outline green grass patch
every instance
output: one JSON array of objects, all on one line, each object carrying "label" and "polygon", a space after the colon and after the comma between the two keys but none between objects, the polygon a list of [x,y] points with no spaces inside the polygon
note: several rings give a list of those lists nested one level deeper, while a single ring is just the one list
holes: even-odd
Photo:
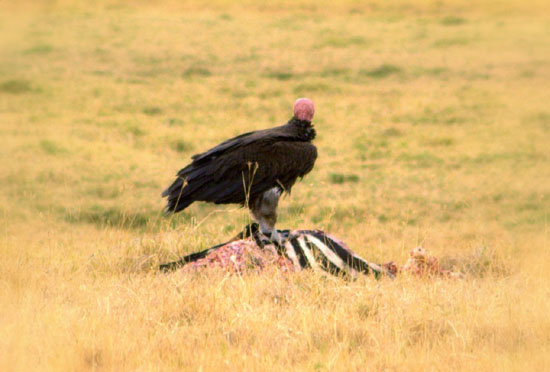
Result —
[{"label": "green grass patch", "polygon": [[197,67],[190,67],[185,70],[182,74],[182,77],[186,79],[197,77],[208,77],[212,75],[212,72],[208,69],[204,67],[200,67],[196,66]]},{"label": "green grass patch", "polygon": [[448,79],[449,77],[449,72],[450,72],[449,68],[443,67],[431,67],[427,68],[421,67],[417,67],[412,69],[412,72],[413,76],[417,77],[426,76],[434,78],[444,79]]},{"label": "green grass patch", "polygon": [[390,135],[385,135],[385,131],[383,131],[381,137],[380,135],[370,136],[362,135],[357,138],[353,141],[353,148],[357,150],[362,157],[372,159],[378,159],[386,157],[390,154],[388,138],[398,134],[394,130],[390,128],[388,134]]},{"label": "green grass patch", "polygon": [[514,162],[516,163],[526,161],[547,160],[547,157],[543,154],[532,152],[525,152],[518,151],[514,152],[493,152],[491,153],[487,152],[481,153],[472,158],[467,158],[463,161],[469,161],[474,164],[490,164],[498,162],[506,162],[510,163]]},{"label": "green grass patch", "polygon": [[530,125],[534,124],[540,127],[541,129],[546,130],[550,130],[550,112],[547,112],[543,111],[545,112],[540,112],[532,114],[526,116],[522,119],[522,123],[526,125]]},{"label": "green grass patch", "polygon": [[327,224],[327,229],[329,229],[333,226],[337,226],[344,221],[362,221],[364,218],[364,214],[365,212],[363,208],[355,205],[338,205],[334,207],[323,207],[319,208],[313,216],[312,219],[314,223],[320,223]]},{"label": "green grass patch", "polygon": [[295,75],[290,71],[285,71],[287,70],[283,71],[270,71],[265,73],[264,76],[268,77],[269,78],[278,80],[282,81],[286,81],[292,79]]},{"label": "green grass patch", "polygon": [[359,180],[359,176],[355,174],[330,173],[329,176],[329,182],[330,182],[334,184],[341,184],[349,182],[353,183],[357,183]]},{"label": "green grass patch", "polygon": [[156,214],[151,212],[149,213],[126,211],[116,207],[105,207],[101,205],[94,205],[86,209],[73,212],[67,212],[65,215],[65,220],[71,223],[87,223],[95,225],[100,228],[111,227],[126,229],[144,228]]},{"label": "green grass patch", "polygon": [[276,88],[270,87],[258,93],[258,97],[262,99],[272,99],[275,97],[279,97],[283,95],[283,90],[279,88]]},{"label": "green grass patch", "polygon": [[32,85],[29,81],[20,79],[12,79],[4,81],[0,85],[0,92],[12,94],[19,94],[31,92],[34,90]]},{"label": "green grass patch", "polygon": [[365,76],[376,79],[380,79],[389,77],[389,76],[401,73],[402,69],[396,65],[390,64],[384,64],[372,69],[363,69],[359,71],[359,74]]},{"label": "green grass patch", "polygon": [[68,153],[68,150],[54,141],[45,139],[45,140],[40,140],[39,145],[43,152],[49,155],[58,155]]},{"label": "green grass patch", "polygon": [[435,147],[446,147],[450,146],[454,144],[454,139],[449,137],[435,137],[437,138],[423,139],[421,142],[425,145]]},{"label": "green grass patch", "polygon": [[146,135],[147,131],[141,128],[138,124],[134,123],[128,123],[124,126],[123,131],[129,134],[130,134],[134,137],[142,137]]},{"label": "green grass patch", "polygon": [[301,215],[306,209],[307,211],[308,206],[302,203],[293,203],[286,208],[286,213],[290,215]]},{"label": "green grass patch", "polygon": [[382,133],[383,136],[386,137],[399,137],[403,135],[402,131],[397,128],[393,127],[389,127],[391,128],[384,129]]},{"label": "green grass patch", "polygon": [[405,163],[410,167],[417,168],[428,168],[440,165],[443,163],[443,160],[437,156],[431,153],[427,152],[423,152],[419,153],[414,153],[416,154],[408,153],[401,153],[396,159]]},{"label": "green grass patch", "polygon": [[51,45],[47,44],[38,44],[34,46],[25,50],[24,54],[28,55],[39,54],[47,54],[51,53],[54,49]]},{"label": "green grass patch", "polygon": [[365,38],[361,36],[342,36],[332,35],[322,39],[316,46],[317,47],[347,48],[350,47],[364,47],[369,45],[369,41]]},{"label": "green grass patch", "polygon": [[349,77],[351,74],[351,70],[348,68],[324,68],[319,74],[320,77],[329,78],[336,78]]},{"label": "green grass patch", "polygon": [[168,125],[173,127],[176,126],[182,126],[184,125],[184,121],[182,119],[176,118],[169,118],[167,121],[167,123]]},{"label": "green grass patch", "polygon": [[174,141],[173,141],[171,145],[171,148],[177,152],[181,152],[179,153],[190,151],[194,149],[194,145],[186,141],[179,139]]},{"label": "green grass patch", "polygon": [[448,26],[453,26],[462,25],[468,22],[467,21],[466,19],[462,17],[452,16],[446,16],[448,17],[444,17],[440,22],[441,25]]},{"label": "green grass patch", "polygon": [[321,82],[305,82],[295,85],[293,90],[295,94],[300,95],[306,96],[312,93],[319,92],[325,92],[327,93],[334,92],[332,93],[339,92],[339,89],[333,85],[327,83]]},{"label": "green grass patch", "polygon": [[461,124],[467,121],[466,116],[461,112],[459,108],[452,106],[440,108],[425,107],[421,113],[407,114],[393,117],[391,121],[409,123],[414,125],[423,124],[441,124],[448,125]]},{"label": "green grass patch", "polygon": [[162,114],[163,112],[162,108],[161,108],[157,106],[148,106],[143,109],[142,112],[147,115],[154,116]]}]

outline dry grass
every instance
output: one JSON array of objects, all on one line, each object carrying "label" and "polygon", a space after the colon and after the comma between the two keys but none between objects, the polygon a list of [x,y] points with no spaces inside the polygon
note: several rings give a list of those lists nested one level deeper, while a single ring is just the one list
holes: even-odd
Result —
[{"label": "dry grass", "polygon": [[[0,289],[0,370],[239,370],[375,370],[544,370],[550,367],[549,269],[550,153],[550,38],[546,2],[482,1],[475,5],[458,2],[315,2],[275,1],[268,6],[255,2],[165,2],[155,7],[104,0],[91,7],[82,2],[20,2],[0,12],[0,130],[2,141],[0,149]],[[273,126],[288,120],[293,99],[306,95],[316,101],[319,159],[315,169],[282,202],[280,227],[322,228],[343,239],[361,255],[373,261],[406,261],[408,250],[421,243],[445,263],[467,273],[465,280],[424,280],[407,277],[376,282],[367,277],[350,283],[308,272],[288,276],[275,272],[259,276],[225,277],[218,273],[157,275],[155,265],[221,241],[236,233],[247,220],[246,210],[197,204],[170,220],[161,216],[160,191],[190,156],[242,131]]]}]

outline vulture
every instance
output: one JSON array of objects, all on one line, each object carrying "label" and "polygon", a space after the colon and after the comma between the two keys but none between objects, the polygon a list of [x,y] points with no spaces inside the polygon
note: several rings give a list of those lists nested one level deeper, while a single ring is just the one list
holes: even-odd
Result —
[{"label": "vulture", "polygon": [[312,170],[317,156],[317,149],[311,142],[315,137],[316,133],[311,122],[314,115],[314,103],[308,98],[299,98],[294,104],[294,115],[286,124],[277,127],[245,133],[225,141],[205,152],[192,156],[192,162],[177,173],[177,178],[161,195],[167,198],[166,213],[175,213],[183,210],[195,201],[203,201],[218,204],[238,204],[249,207],[253,219],[259,224],[262,233],[275,240],[279,240],[276,227],[278,201],[283,192],[289,193],[296,180],[303,177]]}]

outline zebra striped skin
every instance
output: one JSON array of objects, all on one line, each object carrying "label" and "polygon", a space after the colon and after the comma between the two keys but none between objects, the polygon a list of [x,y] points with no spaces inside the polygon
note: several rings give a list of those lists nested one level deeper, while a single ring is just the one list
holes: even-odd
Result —
[{"label": "zebra striped skin", "polygon": [[368,262],[357,255],[341,241],[320,230],[278,230],[281,243],[270,240],[260,232],[257,223],[248,226],[233,239],[228,242],[215,246],[203,251],[186,256],[178,261],[161,265],[160,270],[165,271],[172,270],[202,258],[231,242],[242,239],[253,238],[257,246],[264,249],[276,250],[281,255],[289,259],[297,271],[305,269],[321,270],[337,276],[350,277],[356,277],[359,273],[366,274],[372,274],[377,278],[384,274],[393,277],[391,273],[378,265]]}]

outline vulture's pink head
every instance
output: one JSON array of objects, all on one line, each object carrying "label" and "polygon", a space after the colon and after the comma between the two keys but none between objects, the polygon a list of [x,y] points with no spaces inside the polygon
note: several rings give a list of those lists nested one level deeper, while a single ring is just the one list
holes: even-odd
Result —
[{"label": "vulture's pink head", "polygon": [[299,120],[311,122],[314,115],[314,105],[313,101],[307,98],[300,98],[295,101],[294,106],[294,117]]}]

